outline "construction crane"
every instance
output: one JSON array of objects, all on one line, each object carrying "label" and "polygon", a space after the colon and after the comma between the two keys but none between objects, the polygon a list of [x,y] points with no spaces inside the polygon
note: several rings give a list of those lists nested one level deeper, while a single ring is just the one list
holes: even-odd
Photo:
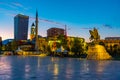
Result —
[{"label": "construction crane", "polygon": [[[67,25],[57,22],[51,20],[43,19],[39,18],[39,21],[43,21],[49,23],[59,25],[65,28],[64,29],[65,31],[64,32],[66,39],[67,37]],[[35,18],[33,17],[29,17],[30,19],[35,20]]]}]

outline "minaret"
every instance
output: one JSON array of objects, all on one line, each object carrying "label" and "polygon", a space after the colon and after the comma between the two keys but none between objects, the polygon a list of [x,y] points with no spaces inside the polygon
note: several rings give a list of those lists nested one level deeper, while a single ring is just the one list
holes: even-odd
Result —
[{"label": "minaret", "polygon": [[65,33],[65,37],[67,40],[67,29],[65,24],[65,30],[64,35]]},{"label": "minaret", "polygon": [[38,41],[38,11],[36,9],[36,18],[35,22],[36,26],[36,31],[35,31],[36,33],[35,38],[36,36],[35,48],[36,51],[38,51],[38,44],[39,46]]}]

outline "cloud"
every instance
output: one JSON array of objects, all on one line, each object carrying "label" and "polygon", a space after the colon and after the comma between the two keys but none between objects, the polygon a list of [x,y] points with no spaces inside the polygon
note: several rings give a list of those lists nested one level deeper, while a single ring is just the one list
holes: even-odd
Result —
[{"label": "cloud", "polygon": [[22,7],[22,8],[25,7],[21,4],[17,2],[12,2],[11,4],[15,5],[13,6]]},{"label": "cloud", "polygon": [[22,10],[29,10],[29,8],[27,7],[23,7],[25,6],[20,3],[16,2],[0,2],[1,5],[14,9],[17,9],[22,8]]},{"label": "cloud", "polygon": [[25,6],[20,3],[16,2],[15,2],[10,3],[16,7],[21,8],[23,8],[25,10],[29,10],[29,8],[27,7],[23,7]]},{"label": "cloud", "polygon": [[7,6],[13,8],[13,9],[17,9],[17,7],[10,4],[6,4]]},{"label": "cloud", "polygon": [[17,7],[9,3],[1,2],[0,3],[0,4],[11,8],[17,8]]},{"label": "cloud", "polygon": [[0,9],[0,13],[1,13],[8,16],[13,16],[11,17],[15,16],[15,14],[23,12],[23,13],[27,11],[25,10],[29,10],[30,8],[31,7],[27,8],[29,7],[25,7],[21,4],[17,2],[0,2],[0,6],[1,4]]},{"label": "cloud", "polygon": [[105,24],[104,23],[103,27],[108,29],[112,29],[113,27],[111,25]]}]

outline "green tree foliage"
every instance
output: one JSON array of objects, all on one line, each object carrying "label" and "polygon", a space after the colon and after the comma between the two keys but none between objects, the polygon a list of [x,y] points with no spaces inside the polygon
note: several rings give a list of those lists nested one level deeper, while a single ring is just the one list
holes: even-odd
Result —
[{"label": "green tree foliage", "polygon": [[16,50],[18,46],[18,44],[14,39],[11,43],[11,50]]},{"label": "green tree foliage", "polygon": [[0,45],[0,50],[1,52],[2,48]]},{"label": "green tree foliage", "polygon": [[114,58],[120,58],[120,45],[118,45],[114,44],[116,45],[111,46],[113,45],[110,45],[109,49],[108,46],[105,46],[108,53]]},{"label": "green tree foliage", "polygon": [[60,48],[61,46],[61,44],[57,42],[56,45],[57,48]]},{"label": "green tree foliage", "polygon": [[83,46],[83,42],[81,41],[77,38],[75,38],[73,43],[73,47],[72,47],[71,51],[75,53],[75,56],[80,56],[80,53],[81,55],[84,51]]},{"label": "green tree foliage", "polygon": [[58,41],[59,39],[61,43],[59,45],[63,46],[66,50],[67,48],[67,40],[64,35],[60,35],[57,37]]},{"label": "green tree foliage", "polygon": [[99,41],[99,45],[101,45],[105,47],[105,43],[101,41],[100,43]]},{"label": "green tree foliage", "polygon": [[18,41],[17,43],[14,39],[13,41],[8,43],[9,44],[3,45],[3,50],[8,50],[8,51],[12,50],[13,51],[17,49],[18,43]]},{"label": "green tree foliage", "polygon": [[113,51],[114,57],[118,57],[119,56],[120,58],[120,53],[118,53],[118,45],[114,45],[113,47]]},{"label": "green tree foliage", "polygon": [[48,55],[51,55],[52,52],[50,46],[48,44],[47,49],[46,51]]}]

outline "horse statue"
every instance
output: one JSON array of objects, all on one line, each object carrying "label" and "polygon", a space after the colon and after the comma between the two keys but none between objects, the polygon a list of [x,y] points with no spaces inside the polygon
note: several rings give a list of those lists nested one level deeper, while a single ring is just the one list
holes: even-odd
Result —
[{"label": "horse statue", "polygon": [[100,36],[97,29],[95,27],[93,30],[89,30],[90,35],[91,35],[89,39],[90,39],[90,42],[91,40],[96,41],[100,39]]}]

